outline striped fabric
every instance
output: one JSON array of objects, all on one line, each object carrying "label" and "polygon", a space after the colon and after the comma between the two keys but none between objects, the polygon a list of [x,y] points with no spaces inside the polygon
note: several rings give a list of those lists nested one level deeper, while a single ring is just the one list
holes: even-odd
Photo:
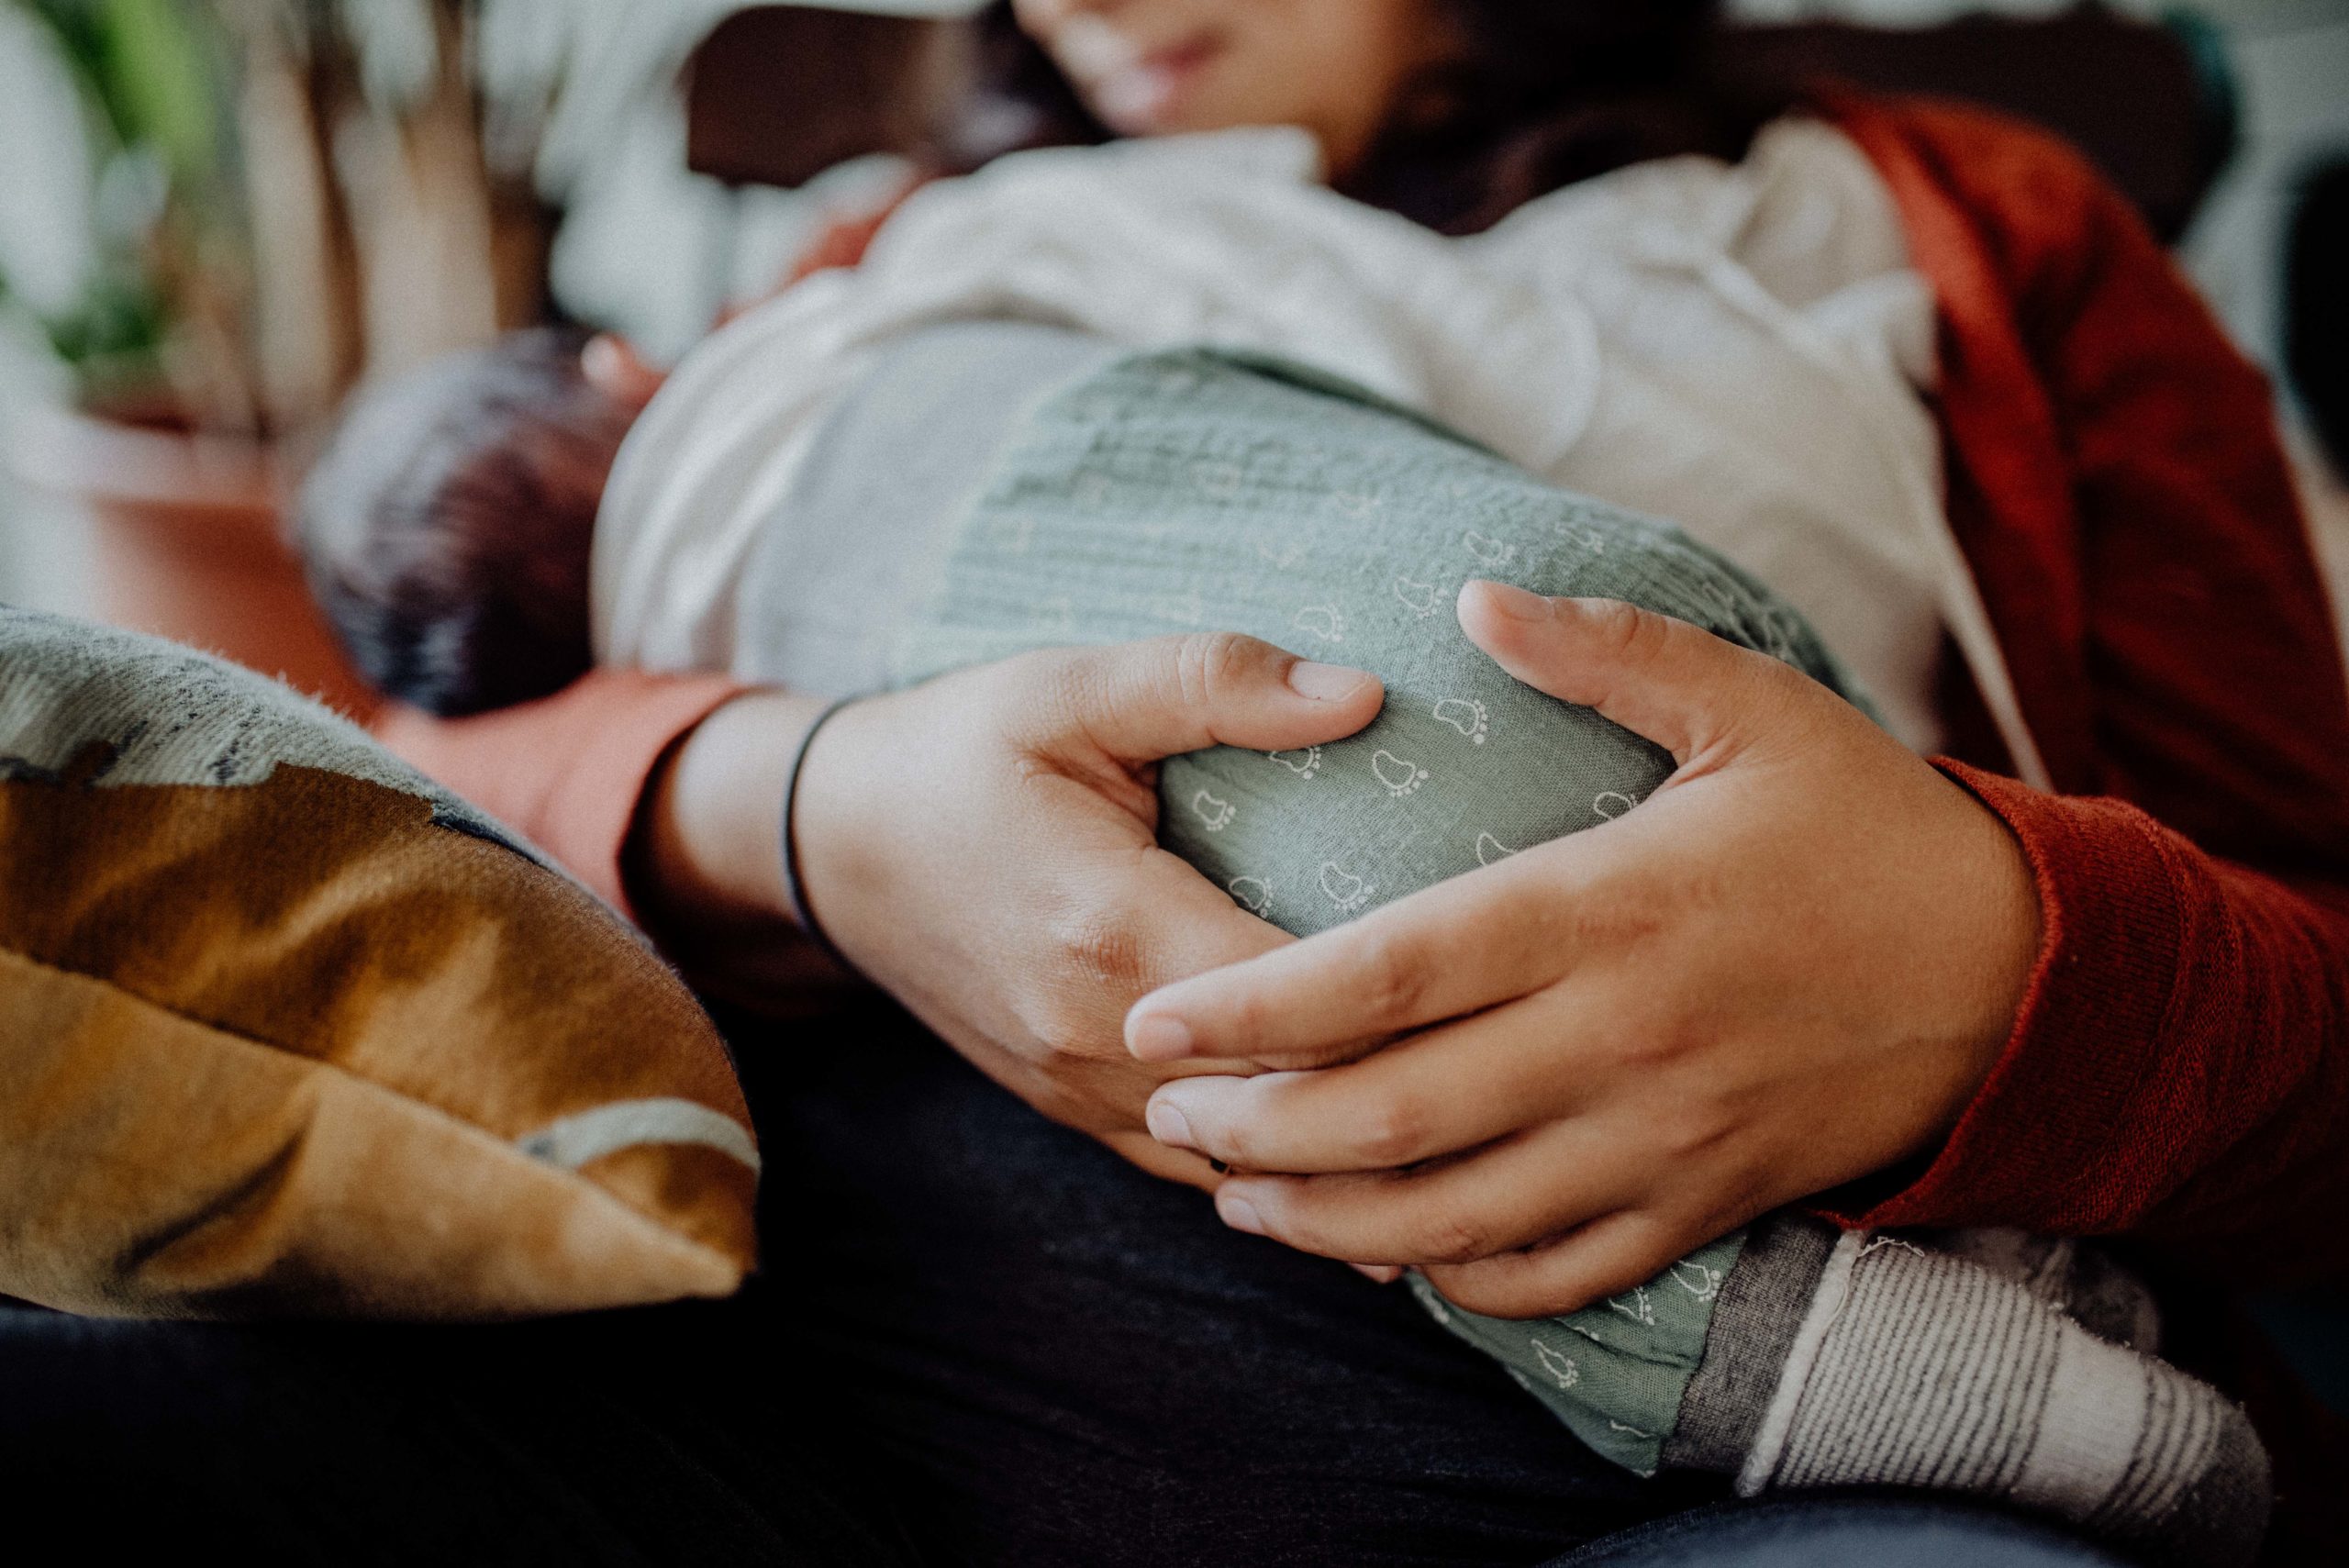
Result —
[{"label": "striped fabric", "polygon": [[2103,1537],[2134,1542],[2165,1562],[2216,1564],[2249,1562],[2270,1507],[2267,1462],[2243,1416],[2215,1391],[2152,1357],[2099,1338],[2021,1284],[1973,1263],[1888,1236],[1853,1231],[1834,1244],[1737,1482],[1741,1494],[1862,1485],[1914,1487],[1994,1498],[2068,1519]]}]

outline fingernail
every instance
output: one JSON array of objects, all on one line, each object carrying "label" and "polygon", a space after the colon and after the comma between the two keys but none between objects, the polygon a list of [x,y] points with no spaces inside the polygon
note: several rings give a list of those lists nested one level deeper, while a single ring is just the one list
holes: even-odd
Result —
[{"label": "fingernail", "polygon": [[1132,1022],[1128,1029],[1128,1045],[1130,1055],[1141,1062],[1162,1062],[1180,1059],[1191,1053],[1194,1041],[1192,1032],[1180,1019],[1163,1015],[1147,1015]]},{"label": "fingernail", "polygon": [[1219,1217],[1231,1229],[1261,1237],[1265,1234],[1264,1224],[1254,1206],[1244,1197],[1230,1194],[1228,1188],[1218,1194],[1215,1201]]},{"label": "fingernail", "polygon": [[1551,619],[1554,612],[1553,602],[1545,597],[1510,584],[1484,580],[1481,585],[1489,602],[1499,614],[1515,620],[1531,622]]},{"label": "fingernail", "polygon": [[1314,701],[1333,702],[1342,700],[1360,689],[1371,677],[1361,670],[1308,661],[1297,661],[1289,667],[1287,681],[1292,689],[1299,695]]},{"label": "fingernail", "polygon": [[1389,1265],[1370,1265],[1351,1262],[1347,1266],[1380,1285],[1391,1284],[1400,1278],[1403,1271],[1400,1267]]},{"label": "fingernail", "polygon": [[1197,1145],[1186,1119],[1181,1111],[1170,1103],[1159,1101],[1152,1104],[1146,1111],[1145,1123],[1150,1134],[1162,1144],[1179,1149],[1196,1149]]}]

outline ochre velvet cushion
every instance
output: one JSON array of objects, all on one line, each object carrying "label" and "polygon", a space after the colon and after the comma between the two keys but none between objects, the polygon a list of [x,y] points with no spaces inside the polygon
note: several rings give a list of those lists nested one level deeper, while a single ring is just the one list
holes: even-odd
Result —
[{"label": "ochre velvet cushion", "polygon": [[0,1294],[87,1313],[186,1316],[304,1315],[494,1318],[730,1293],[751,1263],[756,1155],[746,1110],[721,1042],[691,995],[622,920],[500,828],[391,758],[353,726],[271,682],[168,643],[0,607]]}]

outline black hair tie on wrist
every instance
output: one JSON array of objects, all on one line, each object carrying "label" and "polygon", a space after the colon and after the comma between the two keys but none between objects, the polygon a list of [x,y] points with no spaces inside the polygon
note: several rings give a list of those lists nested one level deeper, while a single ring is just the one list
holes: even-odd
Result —
[{"label": "black hair tie on wrist", "polygon": [[829,959],[852,974],[857,971],[817,923],[807,900],[801,875],[795,822],[795,807],[804,767],[814,740],[827,723],[857,698],[851,697],[835,700],[820,711],[801,736],[790,762],[784,795],[781,828],[781,866],[784,889],[789,912],[810,941]]}]

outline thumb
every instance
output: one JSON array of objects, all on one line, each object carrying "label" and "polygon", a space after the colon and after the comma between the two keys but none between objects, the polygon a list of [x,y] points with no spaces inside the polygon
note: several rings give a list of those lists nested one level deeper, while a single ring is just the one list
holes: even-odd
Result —
[{"label": "thumb", "polygon": [[1741,725],[1750,725],[1758,699],[1797,673],[1765,655],[1734,645],[1696,626],[1617,600],[1544,597],[1508,584],[1473,580],[1458,595],[1457,614],[1466,636],[1518,680],[1568,703],[1583,706],[1668,750],[1681,765],[1726,743]]},{"label": "thumb", "polygon": [[1361,729],[1379,713],[1384,695],[1380,681],[1364,671],[1308,662],[1259,639],[1233,633],[1198,633],[1063,652],[1063,714],[1093,743],[1119,763],[1141,763],[1219,744],[1258,750],[1291,749],[1333,741]]}]

